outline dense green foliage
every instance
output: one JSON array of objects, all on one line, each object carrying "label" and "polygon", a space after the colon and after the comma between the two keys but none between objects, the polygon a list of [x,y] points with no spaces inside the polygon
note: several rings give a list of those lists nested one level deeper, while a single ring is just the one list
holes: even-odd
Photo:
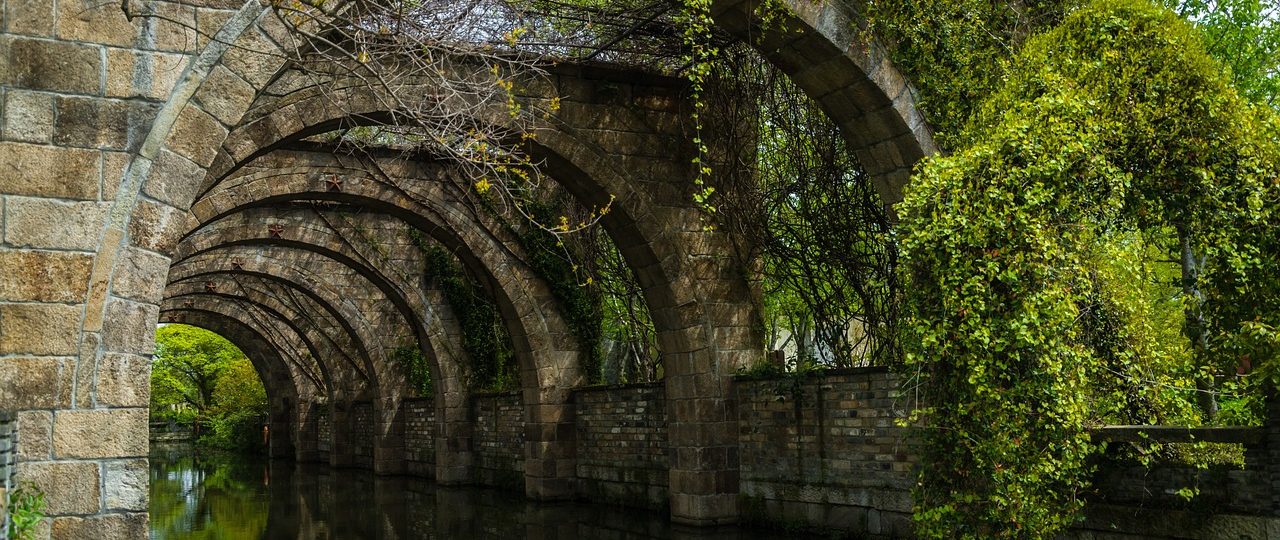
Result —
[{"label": "dense green foliage", "polygon": [[1081,502],[1091,445],[1084,428],[1100,413],[1092,404],[1107,398],[1094,382],[1115,376],[1106,369],[1118,363],[1158,364],[1159,345],[1133,283],[1100,277],[1100,261],[1125,241],[1136,242],[1138,257],[1168,244],[1171,231],[1190,239],[1208,263],[1202,275],[1216,331],[1230,333],[1230,321],[1248,320],[1210,306],[1230,305],[1257,280],[1263,238],[1248,238],[1249,234],[1274,235],[1265,225],[1264,191],[1275,182],[1275,162],[1265,160],[1276,132],[1230,88],[1221,68],[1205,53],[1199,34],[1174,14],[1138,0],[1102,1],[1072,13],[1060,26],[1028,41],[1006,71],[999,90],[978,105],[965,130],[949,135],[955,154],[927,161],[918,171],[901,206],[904,257],[909,271],[906,366],[920,374],[925,440],[916,512],[922,536],[937,538],[1047,538],[1072,522]]},{"label": "dense green foliage", "polygon": [[393,359],[401,365],[407,374],[409,385],[416,393],[418,397],[433,397],[434,390],[433,381],[428,360],[420,348],[416,344],[411,346],[402,346],[395,349],[392,355]]},{"label": "dense green foliage", "polygon": [[1230,69],[1233,84],[1242,95],[1256,102],[1280,108],[1280,5],[1272,0],[1166,0],[1166,4],[1196,24],[1205,36],[1205,44],[1209,53]]},{"label": "dense green foliage", "polygon": [[261,445],[262,418],[267,412],[267,399],[265,390],[252,363],[240,350],[221,336],[203,329],[179,324],[168,324],[156,329],[156,347],[151,376],[151,416],[153,420],[169,420],[194,423],[200,431],[202,444],[228,449],[255,450]]},{"label": "dense green foliage", "polygon": [[979,103],[999,87],[1007,71],[1010,59],[1027,37],[1056,24],[1075,0],[992,1],[987,0],[867,0],[867,17],[876,38],[891,50],[891,58],[919,90],[918,102],[933,127],[939,143],[946,147],[954,146]]}]

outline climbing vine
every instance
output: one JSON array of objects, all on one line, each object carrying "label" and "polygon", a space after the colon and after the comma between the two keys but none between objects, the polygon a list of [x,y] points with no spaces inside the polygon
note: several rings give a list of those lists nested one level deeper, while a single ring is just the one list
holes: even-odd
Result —
[{"label": "climbing vine", "polygon": [[[1093,278],[1094,260],[1120,236],[1140,232],[1159,236],[1175,228],[1192,232],[1196,250],[1209,262],[1201,279],[1218,284],[1223,273],[1248,278],[1260,252],[1244,232],[1260,229],[1277,175],[1263,148],[1275,145],[1274,130],[1257,129],[1261,114],[1236,96],[1190,26],[1170,12],[1141,0],[1098,1],[1069,15],[1057,28],[1029,40],[1009,65],[999,90],[976,106],[972,121],[952,138],[955,154],[925,161],[915,176],[902,204],[903,254],[911,283],[907,290],[907,368],[918,374],[926,407],[916,412],[924,437],[916,516],[921,536],[932,538],[1050,538],[1074,521],[1088,477],[1091,383],[1104,371],[1106,354],[1092,344],[1080,316],[1105,293],[1110,304],[1125,302],[1119,283],[1101,285]],[[1120,308],[1116,324],[1094,328],[1127,340],[1137,331]],[[1234,296],[1218,286],[1207,295]]]},{"label": "climbing vine", "polygon": [[429,242],[419,234],[412,234],[425,259],[425,279],[441,290],[454,313],[462,333],[462,346],[471,360],[470,384],[473,389],[485,391],[507,391],[518,387],[518,368],[512,344],[497,307],[485,294],[481,287],[461,266],[450,252],[440,245]]},{"label": "climbing vine", "polygon": [[429,398],[433,396],[434,388],[428,361],[417,344],[397,347],[393,352],[393,357],[405,369],[410,386],[416,391],[419,397]]}]

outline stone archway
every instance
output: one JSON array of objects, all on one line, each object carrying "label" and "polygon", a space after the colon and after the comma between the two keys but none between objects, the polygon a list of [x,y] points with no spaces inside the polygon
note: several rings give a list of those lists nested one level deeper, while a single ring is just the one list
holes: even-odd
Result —
[{"label": "stone archway", "polygon": [[[22,4],[25,15],[7,23],[0,39],[5,46],[0,70],[10,114],[20,106],[38,118],[54,118],[55,107],[95,111],[81,116],[90,128],[51,135],[59,126],[22,132],[7,126],[0,136],[0,167],[20,172],[3,183],[5,221],[0,260],[8,271],[0,280],[0,379],[37,384],[2,387],[0,407],[18,410],[20,430],[49,437],[27,437],[19,473],[34,478],[55,474],[83,479],[84,485],[49,486],[54,536],[140,537],[146,533],[146,515],[138,505],[110,506],[111,497],[78,497],[79,493],[102,493],[102,473],[123,466],[135,475],[144,465],[146,412],[137,390],[144,379],[171,249],[195,223],[187,212],[224,140],[281,70],[291,39],[281,22],[261,3],[251,0],[229,10],[224,3],[176,3],[180,19],[217,36],[211,40],[182,25],[141,18],[130,21],[113,8],[74,14],[88,21],[67,21],[51,1]],[[732,520],[736,514],[731,412],[725,408],[726,375],[756,354],[750,344],[751,302],[715,302],[705,290],[743,299],[751,294],[738,277],[726,282],[680,278],[685,275],[721,275],[708,269],[725,267],[715,253],[723,247],[681,227],[697,222],[696,214],[676,205],[665,209],[656,199],[685,202],[677,182],[653,181],[651,189],[619,190],[623,206],[639,211],[611,214],[606,223],[645,285],[655,317],[665,329],[661,343],[672,373],[668,385],[673,421],[672,511],[677,520],[705,524]],[[671,147],[672,138],[599,137],[595,144],[579,144],[589,130],[576,130],[546,134],[543,153],[559,179],[588,204],[600,204],[604,185],[625,186],[628,170],[650,156],[626,156],[625,145]],[[844,52],[845,42],[826,34],[816,12],[799,2],[790,2],[803,17],[802,37]],[[870,133],[889,124],[923,125],[895,106],[897,119],[882,120],[875,107],[858,105],[865,119],[841,124]],[[649,168],[651,177],[687,178],[679,159]],[[837,119],[843,93],[824,94],[811,90]],[[724,453],[726,466],[709,465],[692,456],[700,449]],[[895,105],[903,100],[889,84],[877,83],[879,95]],[[891,150],[869,135],[862,147],[869,156]],[[915,154],[894,143],[901,161],[908,164]],[[860,69],[856,77],[875,79],[884,70]],[[567,73],[564,80],[590,81],[590,75]],[[592,118],[589,106],[566,112]],[[603,131],[624,131],[626,120]],[[730,19],[728,9],[716,11],[722,22]]]},{"label": "stone archway", "polygon": [[292,373],[289,365],[279,355],[279,347],[269,341],[257,330],[241,321],[216,311],[184,306],[177,310],[161,311],[161,322],[174,322],[199,327],[218,334],[237,346],[249,358],[266,390],[268,401],[268,423],[270,436],[267,455],[279,458],[294,458],[297,451],[296,441],[298,436],[295,428],[300,396],[309,394],[307,390],[299,391],[299,383],[305,383],[303,375]]}]

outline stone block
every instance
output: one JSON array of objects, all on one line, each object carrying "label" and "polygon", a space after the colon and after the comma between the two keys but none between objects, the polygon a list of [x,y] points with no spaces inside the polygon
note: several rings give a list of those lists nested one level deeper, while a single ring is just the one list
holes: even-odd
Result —
[{"label": "stone block", "polygon": [[[127,18],[125,13],[116,2],[106,3],[95,0],[59,0],[58,4],[57,37],[69,41],[91,42],[128,48],[134,44],[138,30]],[[136,19],[141,25],[143,19]]]},{"label": "stone block", "polygon": [[54,456],[59,459],[89,459],[135,457],[145,457],[148,449],[148,426],[149,410],[145,408],[111,409],[59,411],[55,417],[53,435]]},{"label": "stone block", "polygon": [[23,142],[40,143],[49,143],[53,135],[54,119],[53,97],[48,94],[12,89],[4,94],[4,139]]},{"label": "stone block", "polygon": [[225,1],[224,4],[235,4],[223,6],[204,6],[210,2],[201,1],[187,3],[196,5],[197,39],[198,47],[204,48],[232,16],[241,5],[232,1]]},{"label": "stone block", "polygon": [[219,148],[219,143],[226,138],[228,131],[214,117],[195,106],[189,104],[179,115],[165,143],[167,147],[176,153],[189,159],[202,167],[208,167],[212,162]]},{"label": "stone block", "polygon": [[170,261],[167,257],[136,248],[126,248],[119,262],[120,270],[116,272],[111,291],[113,295],[146,303],[159,303],[162,298]]},{"label": "stone block", "polygon": [[107,304],[103,330],[103,346],[107,351],[148,355],[154,351],[154,329],[159,316],[159,307],[153,304],[143,303],[112,297]]},{"label": "stone block", "polygon": [[92,263],[92,255],[65,252],[0,250],[0,267],[6,270],[0,273],[0,298],[44,302],[75,302],[82,301],[87,291],[89,275]]},{"label": "stone block", "polygon": [[92,514],[101,511],[99,465],[94,462],[67,462],[27,462],[19,465],[17,473],[18,482],[30,482],[46,494],[46,516],[56,516],[72,514]]},{"label": "stone block", "polygon": [[6,75],[5,80],[15,86],[30,89],[96,95],[101,92],[102,67],[100,47],[73,43],[16,38],[9,43]]},{"label": "stone block", "polygon": [[26,195],[88,200],[98,199],[101,177],[100,153],[93,150],[35,145],[22,143],[0,142],[0,192],[13,195]]},{"label": "stone block", "polygon": [[230,126],[236,125],[255,98],[256,89],[228,69],[222,66],[216,66],[202,84],[196,93],[195,98],[204,110],[208,112],[224,124]]},{"label": "stone block", "polygon": [[129,226],[128,232],[132,245],[167,254],[171,252],[181,235],[192,228],[193,224],[188,221],[189,215],[170,206],[146,200],[138,203]]},{"label": "stone block", "polygon": [[153,24],[154,38],[153,42],[154,48],[158,50],[184,52],[194,52],[198,50],[199,45],[196,35],[196,9],[184,2],[156,2],[151,4],[158,19]]},{"label": "stone block", "polygon": [[46,460],[50,458],[52,447],[52,432],[53,414],[48,411],[23,411],[18,413],[18,431],[20,444],[18,450],[19,460],[28,461]]},{"label": "stone block", "polygon": [[71,381],[71,360],[63,358],[48,358],[13,357],[0,359],[0,410],[69,407],[72,388]]},{"label": "stone block", "polygon": [[127,170],[130,165],[133,155],[127,152],[102,152],[103,156],[101,190],[101,201],[113,201],[118,190],[125,177]]},{"label": "stone block", "polygon": [[144,459],[105,462],[103,466],[103,471],[105,491],[104,495],[105,509],[110,510],[121,510],[144,511],[148,510],[148,461]]},{"label": "stone block", "polygon": [[166,99],[184,72],[188,63],[188,57],[181,54],[114,49],[107,49],[107,97],[130,98],[139,97],[156,100]]},{"label": "stone block", "polygon": [[140,101],[128,101],[78,97],[58,97],[56,104],[57,116],[53,140],[56,145],[133,151],[141,146],[159,109],[159,105]]},{"label": "stone block", "polygon": [[[10,197],[6,205],[6,218],[7,226],[4,235],[4,241],[12,246],[21,247],[86,251],[96,251],[109,209],[108,203],[90,202],[71,202],[51,199],[18,197]],[[62,281],[59,286],[70,284]]]},{"label": "stone block", "polygon": [[189,207],[205,177],[205,169],[186,158],[162,148],[153,165],[143,192],[156,199],[178,208]]},{"label": "stone block", "polygon": [[150,357],[132,354],[105,353],[99,364],[96,387],[97,393],[97,403],[102,406],[115,407],[147,407],[149,403],[150,389]]},{"label": "stone block", "polygon": [[241,78],[256,88],[263,88],[274,77],[275,73],[283,63],[284,58],[277,45],[263,34],[251,27],[242,34],[231,49],[226,52],[223,58],[224,65]]},{"label": "stone block", "polygon": [[59,540],[131,540],[148,537],[149,533],[148,515],[145,511],[119,514],[107,514],[89,517],[66,517],[52,520],[52,535]]},{"label": "stone block", "polygon": [[53,10],[55,4],[46,0],[7,0],[4,7],[4,19],[8,22],[5,31],[16,34],[47,37],[52,35],[55,18]]},{"label": "stone block", "polygon": [[63,355],[75,355],[78,351],[78,337],[82,307],[78,305],[52,304],[0,304],[0,354]]}]

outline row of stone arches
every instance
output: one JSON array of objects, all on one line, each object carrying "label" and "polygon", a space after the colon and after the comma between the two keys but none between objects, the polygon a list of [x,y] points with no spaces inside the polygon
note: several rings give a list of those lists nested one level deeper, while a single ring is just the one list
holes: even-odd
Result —
[{"label": "row of stone arches", "polygon": [[[414,229],[451,249],[497,301],[519,357],[525,429],[525,490],[533,498],[574,497],[572,410],[566,403],[570,390],[582,383],[581,351],[547,287],[523,260],[519,245],[500,227],[466,204],[468,179],[452,179],[446,162],[376,163],[378,157],[339,157],[318,152],[304,140],[335,127],[375,123],[395,116],[373,90],[354,86],[335,91],[283,62],[293,41],[273,11],[254,0],[236,9],[225,9],[216,38],[189,52],[189,62],[118,175],[104,179],[111,187],[97,249],[91,254],[78,323],[75,376],[95,379],[100,358],[117,353],[149,355],[149,331],[158,320],[196,324],[226,335],[247,351],[272,391],[271,420],[276,433],[290,433],[272,453],[314,460],[324,444],[306,433],[317,414],[311,403],[372,402],[374,420],[370,467],[383,472],[400,472],[405,449],[399,421],[406,374],[388,355],[400,341],[412,340],[431,362],[439,434],[435,477],[444,483],[468,479],[466,362],[448,304],[422,284],[410,245],[399,243],[386,255],[357,242],[329,217],[340,213],[362,222]],[[559,66],[551,72],[549,94],[521,96],[532,101],[562,98],[560,111],[537,128],[526,150],[562,188],[588,208],[615,202],[601,223],[642,286],[664,360],[671,514],[678,521],[702,525],[727,522],[737,518],[736,414],[729,398],[732,372],[760,355],[754,284],[749,269],[742,268],[725,233],[703,227],[688,182],[693,151],[681,116],[687,112],[680,82],[599,66]],[[843,2],[793,2],[780,27],[762,28],[754,18],[754,3],[726,1],[712,3],[717,22],[755,45],[817,100],[841,126],[887,202],[897,201],[911,163],[934,148],[903,77],[855,29],[856,13]],[[331,429],[330,462],[351,465],[357,458],[333,450],[347,433]],[[116,413],[98,405],[92,385],[84,398],[66,407]],[[344,406],[329,409],[331,425],[342,426]],[[495,111],[475,121],[502,122],[507,112]]]}]

